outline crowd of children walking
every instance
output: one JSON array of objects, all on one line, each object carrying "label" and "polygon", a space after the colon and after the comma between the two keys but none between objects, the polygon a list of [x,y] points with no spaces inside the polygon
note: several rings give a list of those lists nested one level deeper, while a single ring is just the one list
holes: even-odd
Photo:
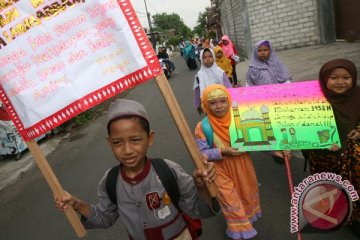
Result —
[{"label": "crowd of children walking", "polygon": [[[200,53],[201,67],[196,76],[194,83],[195,107],[199,113],[204,113],[204,119],[197,126],[195,130],[196,141],[200,150],[208,157],[209,161],[214,161],[217,174],[216,183],[220,191],[218,199],[228,227],[227,234],[231,239],[248,239],[256,235],[256,231],[251,224],[261,216],[256,176],[249,155],[245,153],[240,153],[230,147],[229,136],[231,98],[226,88],[237,87],[237,76],[234,75],[236,63],[233,56],[238,54],[234,46],[228,36],[223,36],[217,45],[203,48]],[[335,145],[328,149],[302,151],[310,163],[311,174],[322,172],[331,172],[339,175],[350,182],[359,194],[360,182],[360,108],[356,107],[360,105],[360,89],[357,83],[357,71],[355,65],[347,59],[334,59],[324,64],[319,73],[319,81],[325,97],[332,106],[341,141],[341,147]],[[292,77],[290,73],[277,55],[270,41],[262,40],[255,44],[245,78],[247,86],[255,86],[275,84],[291,83]],[[358,201],[353,203],[353,208],[349,223],[356,235],[360,237],[360,208]],[[212,142],[207,141],[206,124],[210,126],[212,138]],[[277,153],[273,156],[278,163],[287,153],[281,154]]]},{"label": "crowd of children walking", "polygon": [[[145,109],[140,103],[123,99],[115,101],[109,108],[107,121],[108,141],[115,158],[120,162],[118,176],[114,186],[116,199],[113,201],[107,185],[109,170],[100,181],[98,188],[99,203],[90,204],[67,193],[61,198],[55,198],[57,209],[66,212],[68,203],[80,214],[86,227],[106,228],[114,224],[117,218],[121,218],[127,228],[130,239],[198,239],[184,216],[190,216],[196,218],[205,218],[213,216],[219,212],[219,206],[227,224],[226,234],[231,239],[251,239],[258,233],[252,224],[261,217],[260,197],[255,167],[249,154],[231,146],[229,129],[232,122],[231,111],[232,99],[228,89],[237,86],[236,65],[240,60],[235,46],[228,36],[222,36],[220,43],[214,40],[198,43],[196,47],[188,41],[180,43],[179,47],[189,69],[195,71],[198,67],[195,59],[199,58],[201,65],[194,81],[194,104],[196,109],[203,118],[196,126],[194,133],[196,143],[204,158],[207,168],[204,172],[194,171],[191,177],[177,164],[168,160],[164,161],[176,179],[175,184],[178,189],[179,200],[175,202],[158,172],[154,165],[157,160],[148,158],[147,151],[154,141],[154,133],[150,128],[150,123]],[[304,151],[310,163],[311,174],[322,172],[336,173],[353,185],[355,190],[359,193],[360,179],[360,88],[357,84],[357,71],[355,65],[349,60],[340,58],[325,62],[319,72],[319,82],[324,95],[332,107],[339,133],[341,146],[333,145],[328,149],[319,149]],[[291,83],[292,76],[276,54],[274,48],[269,40],[260,40],[255,46],[245,78],[247,87],[274,84]],[[354,202],[349,224],[360,238],[360,202]],[[215,182],[220,193],[214,202],[204,188],[204,181]],[[290,152],[285,151],[274,154],[282,158],[291,156]]]}]

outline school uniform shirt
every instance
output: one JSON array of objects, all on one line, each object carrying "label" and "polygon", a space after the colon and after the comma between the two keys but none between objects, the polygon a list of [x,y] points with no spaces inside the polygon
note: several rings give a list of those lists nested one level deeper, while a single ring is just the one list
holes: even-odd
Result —
[{"label": "school uniform shirt", "polygon": [[[107,228],[113,225],[119,216],[127,229],[130,239],[142,240],[149,239],[159,240],[164,239],[173,239],[180,235],[186,227],[185,223],[178,210],[171,202],[170,198],[151,164],[149,160],[146,160],[146,164],[143,171],[134,178],[127,177],[121,168],[116,188],[117,198],[117,206],[111,202],[106,190],[106,179],[109,169],[100,181],[98,187],[98,197],[99,201],[96,205],[90,204],[90,217],[82,220],[85,228]],[[180,194],[179,206],[182,211],[194,218],[205,218],[215,216],[209,205],[200,199],[197,194],[197,190],[191,176],[185,172],[181,166],[169,160],[165,160],[177,180]]]}]

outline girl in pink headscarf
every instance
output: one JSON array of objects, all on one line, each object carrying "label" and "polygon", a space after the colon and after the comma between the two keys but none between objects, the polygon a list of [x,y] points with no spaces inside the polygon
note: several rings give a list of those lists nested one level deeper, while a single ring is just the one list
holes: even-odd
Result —
[{"label": "girl in pink headscarf", "polygon": [[238,86],[237,85],[237,80],[236,67],[236,63],[232,57],[234,54],[237,55],[238,55],[238,53],[235,46],[233,44],[228,35],[223,35],[219,44],[222,48],[223,52],[227,58],[231,61],[232,69],[233,69],[232,74],[232,82],[234,87]]}]

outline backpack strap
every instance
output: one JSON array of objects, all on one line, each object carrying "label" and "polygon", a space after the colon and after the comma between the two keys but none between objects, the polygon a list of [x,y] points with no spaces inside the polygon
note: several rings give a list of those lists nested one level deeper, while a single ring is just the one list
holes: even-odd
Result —
[{"label": "backpack strap", "polygon": [[180,194],[177,182],[174,175],[172,171],[164,159],[151,159],[151,163],[159,177],[167,193],[169,194],[171,201],[180,212],[184,220],[193,240],[199,240],[199,236],[201,236],[202,232],[202,223],[200,219],[194,219],[189,216],[185,213],[179,208],[179,202]]},{"label": "backpack strap", "polygon": [[210,124],[208,117],[206,116],[207,117],[203,118],[201,122],[203,131],[206,137],[207,141],[209,147],[212,148],[213,146],[213,130]]},{"label": "backpack strap", "polygon": [[[182,217],[183,217],[187,227],[189,229],[192,239],[199,240],[199,236],[202,234],[202,223],[200,219],[193,219],[179,209],[179,202],[180,194],[177,182],[175,177],[172,171],[164,159],[156,158],[158,159],[151,159],[150,161],[162,183],[166,191],[169,195],[171,200],[174,205],[181,213]],[[113,167],[108,173],[106,180],[106,190],[108,194],[111,201],[117,206],[117,200],[116,189],[117,179],[119,175],[120,168],[120,164]]]},{"label": "backpack strap", "polygon": [[[168,193],[173,204],[179,209],[178,203],[180,196],[179,190],[176,179],[167,163],[162,158],[158,158],[152,159],[150,161],[161,181],[167,193]],[[115,166],[108,172],[106,180],[106,190],[108,194],[111,201],[116,205],[117,205],[116,185],[120,169],[120,165]]]},{"label": "backpack strap", "polygon": [[120,164],[115,166],[108,172],[106,180],[106,190],[108,194],[111,201],[116,205],[117,205],[117,200],[116,189],[117,181],[119,174],[120,168]]},{"label": "backpack strap", "polygon": [[180,195],[178,185],[174,175],[172,171],[164,159],[158,158],[154,159],[151,159],[151,163],[160,179],[166,191],[169,195],[172,202],[176,207],[178,210],[179,208],[179,203]]}]

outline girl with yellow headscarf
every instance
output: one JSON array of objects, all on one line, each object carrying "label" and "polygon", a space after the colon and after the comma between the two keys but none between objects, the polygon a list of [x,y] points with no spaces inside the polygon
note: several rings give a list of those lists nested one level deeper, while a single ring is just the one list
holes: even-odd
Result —
[{"label": "girl with yellow headscarf", "polygon": [[214,49],[214,51],[216,63],[226,74],[230,81],[231,83],[232,81],[232,73],[233,69],[232,68],[231,61],[225,56],[221,47],[220,46],[216,46]]},{"label": "girl with yellow headscarf", "polygon": [[[229,127],[232,119],[230,110],[232,102],[231,96],[227,90],[223,85],[214,84],[205,88],[202,95],[202,106],[207,115],[208,122],[202,121],[198,123],[195,130],[196,142],[201,152],[207,156],[209,161],[214,161],[217,174],[215,182],[219,190],[218,200],[221,206],[223,214],[227,222],[227,235],[232,239],[248,239],[254,237],[258,232],[253,228],[252,223],[258,219],[261,215],[258,184],[253,164],[249,154],[245,152],[240,152],[230,146],[230,140]],[[208,128],[212,129],[210,135]]]}]

